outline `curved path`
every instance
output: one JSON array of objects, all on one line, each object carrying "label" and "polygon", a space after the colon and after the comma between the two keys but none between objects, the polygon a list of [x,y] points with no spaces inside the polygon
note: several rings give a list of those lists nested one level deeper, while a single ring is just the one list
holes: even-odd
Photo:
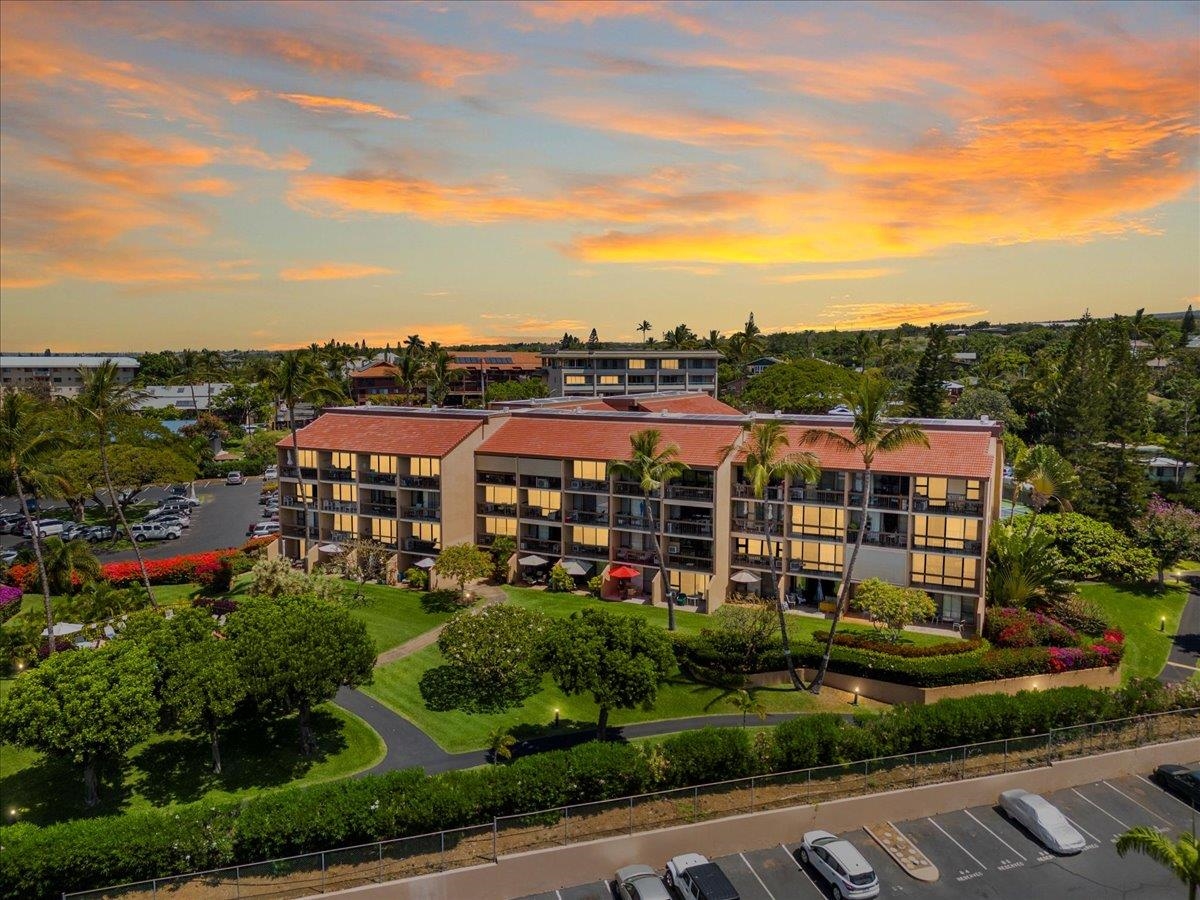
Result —
[{"label": "curved path", "polygon": [[1189,597],[1181,616],[1168,659],[1157,678],[1164,683],[1176,683],[1186,681],[1195,676],[1200,668],[1200,576],[1191,576],[1188,581]]}]

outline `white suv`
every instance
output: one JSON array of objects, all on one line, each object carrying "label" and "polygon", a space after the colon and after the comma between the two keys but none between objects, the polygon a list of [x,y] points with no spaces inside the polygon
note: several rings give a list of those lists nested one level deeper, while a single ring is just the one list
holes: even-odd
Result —
[{"label": "white suv", "polygon": [[172,540],[179,539],[182,535],[182,528],[178,525],[172,525],[156,522],[141,522],[131,526],[130,530],[135,541],[140,542],[147,540]]},{"label": "white suv", "polygon": [[56,535],[61,535],[66,527],[66,523],[59,519],[47,518],[33,521],[33,529],[31,529],[29,523],[26,523],[22,526],[21,533],[25,538],[33,538],[34,529],[43,538]]},{"label": "white suv", "polygon": [[849,842],[823,830],[814,830],[805,834],[799,852],[802,863],[810,866],[829,883],[834,900],[863,900],[878,897],[880,890],[879,881],[871,866],[858,850]]}]

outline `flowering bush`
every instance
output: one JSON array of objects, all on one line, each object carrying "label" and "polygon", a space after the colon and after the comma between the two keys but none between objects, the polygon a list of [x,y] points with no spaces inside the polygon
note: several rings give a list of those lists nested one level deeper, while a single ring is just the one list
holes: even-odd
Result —
[{"label": "flowering bush", "polygon": [[1078,633],[1055,619],[1045,614],[1012,607],[999,607],[988,612],[985,629],[990,640],[999,647],[1066,646],[1078,645],[1080,639]]},{"label": "flowering bush", "polygon": [[[224,563],[230,564],[239,551],[228,549],[146,561],[147,576],[152,584],[183,584],[191,582],[211,582]],[[101,579],[115,586],[121,587],[138,583],[141,579],[141,571],[137,561],[129,561],[102,565]]]},{"label": "flowering bush", "polygon": [[1073,647],[1050,647],[1049,652],[1049,666],[1051,672],[1060,672],[1088,667],[1084,665],[1087,658],[1087,652],[1081,648]]},{"label": "flowering bush", "polygon": [[0,622],[6,621],[20,610],[23,592],[19,587],[7,585],[0,585]]}]

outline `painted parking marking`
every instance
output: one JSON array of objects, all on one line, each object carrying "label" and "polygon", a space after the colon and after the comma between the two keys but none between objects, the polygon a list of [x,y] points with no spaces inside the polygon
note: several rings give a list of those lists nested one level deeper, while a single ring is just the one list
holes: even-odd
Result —
[{"label": "painted parking marking", "polygon": [[744,853],[739,853],[738,855],[767,895],[771,900],[775,900],[775,898],[761,877],[747,859]]},{"label": "painted parking marking", "polygon": [[1140,775],[1134,776],[1148,785],[1153,789],[1154,796],[1164,796],[1168,798],[1176,804],[1188,810],[1191,814],[1194,822],[1197,811],[1189,804],[1173,794],[1157,785],[1148,779]]},{"label": "painted parking marking", "polygon": [[985,865],[935,821],[931,818],[927,816],[927,820],[931,824],[980,867],[980,872],[969,873],[965,870],[960,870],[960,874],[955,879],[959,881],[962,881],[981,876],[982,872],[987,870],[987,866]]},{"label": "painted parking marking", "polygon": [[1019,862],[1012,860],[1001,860],[1000,865],[996,868],[1001,871],[1022,867],[1028,859],[968,810],[964,809],[963,812],[990,834],[994,837],[1020,859]]},{"label": "painted parking marking", "polygon": [[1130,826],[1100,806],[1073,787],[1070,791],[1095,808],[1122,827],[1124,830],[1128,830]]},{"label": "painted parking marking", "polygon": [[1106,780],[1100,782],[1130,802],[1134,804],[1159,820],[1169,826],[1174,827],[1174,823],[1118,788]]},{"label": "painted parking marking", "polygon": [[797,855],[788,850],[785,844],[781,843],[780,847],[789,854],[799,871],[803,874],[805,878],[820,895],[824,898],[824,893],[816,882],[809,874]]}]

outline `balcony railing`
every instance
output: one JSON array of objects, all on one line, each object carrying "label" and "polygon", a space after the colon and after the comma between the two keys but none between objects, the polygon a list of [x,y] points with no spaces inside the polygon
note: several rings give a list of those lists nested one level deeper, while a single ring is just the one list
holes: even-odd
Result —
[{"label": "balcony railing", "polygon": [[561,490],[562,482],[561,478],[550,476],[538,476],[526,475],[521,477],[521,486],[528,489],[549,490]]},{"label": "balcony railing", "polygon": [[807,540],[841,543],[847,538],[844,530],[833,528],[824,531],[816,528],[806,531],[803,527],[792,524],[789,533],[792,537]]},{"label": "balcony railing", "polygon": [[934,592],[943,592],[947,591],[955,593],[978,594],[978,582],[965,581],[957,582],[926,580],[932,577],[914,573],[911,577],[911,581],[914,586],[920,586]]},{"label": "balcony railing", "polygon": [[628,528],[646,530],[650,529],[650,518],[618,513],[614,519],[614,525],[619,528]]},{"label": "balcony railing", "polygon": [[280,477],[285,478],[298,478],[299,474],[298,467],[293,465],[284,465],[279,468]]},{"label": "balcony railing", "polygon": [[320,507],[323,512],[345,513],[358,513],[358,504],[352,501],[322,500]]},{"label": "balcony railing", "polygon": [[[869,531],[863,535],[863,544],[886,548],[907,549],[908,543],[908,536],[906,532],[889,532]],[[857,540],[857,531],[851,531],[848,535],[848,541],[852,543]]]},{"label": "balcony railing", "polygon": [[608,485],[607,481],[602,481],[583,479],[573,479],[568,482],[568,490],[577,492],[608,493]]},{"label": "balcony railing", "polygon": [[313,481],[317,481],[317,468],[306,467],[299,470],[299,478],[302,480]]},{"label": "balcony railing", "polygon": [[282,508],[288,509],[303,510],[303,501],[298,497],[286,497],[281,499],[280,504]]},{"label": "balcony railing", "polygon": [[765,523],[761,520],[745,518],[746,517],[735,517],[732,521],[732,530],[735,531],[756,534],[762,534],[764,530],[764,524],[769,529],[769,533],[773,535],[782,535],[783,531],[783,523],[778,521],[773,521],[769,523]]},{"label": "balcony railing", "polygon": [[440,480],[438,477],[407,475],[401,475],[399,479],[400,486],[406,488],[429,489],[437,489],[440,485]]},{"label": "balcony railing", "polygon": [[609,521],[609,514],[607,510],[570,509],[566,513],[566,521],[570,523],[581,524],[603,524],[607,525]]},{"label": "balcony railing", "polygon": [[690,535],[711,537],[713,532],[713,526],[711,521],[691,520],[689,521],[667,521],[666,530],[667,534]]},{"label": "balcony railing", "polygon": [[485,502],[481,502],[477,504],[477,512],[489,515],[516,517],[517,513],[517,504],[508,504]]},{"label": "balcony railing", "polygon": [[914,550],[920,550],[938,553],[948,553],[965,554],[977,556],[982,553],[983,546],[981,541],[975,540],[963,540],[958,542],[963,546],[954,546],[950,544],[940,545],[929,543],[922,543],[922,538],[914,538]]},{"label": "balcony railing", "polygon": [[354,533],[346,531],[335,530],[330,533],[330,539],[334,542],[347,542],[355,540],[359,537]]},{"label": "balcony railing", "polygon": [[791,487],[789,494],[789,499],[795,502],[808,502],[827,505],[835,505],[840,506],[844,505],[845,497],[843,490],[822,489],[807,486]]},{"label": "balcony railing", "polygon": [[524,551],[546,552],[556,554],[560,553],[561,547],[561,542],[540,539],[528,538],[522,538],[520,542],[520,549]]},{"label": "balcony railing", "polygon": [[522,506],[520,514],[521,518],[545,521],[560,521],[561,517],[561,511],[556,509],[546,509],[541,507],[527,506]]},{"label": "balcony railing", "polygon": [[291,525],[285,524],[281,526],[281,532],[283,536],[293,538],[301,538],[306,537],[305,530],[302,525]]},{"label": "balcony railing", "polygon": [[382,473],[369,470],[360,472],[360,482],[367,484],[392,487],[396,487],[397,483],[397,475],[394,473]]},{"label": "balcony railing", "polygon": [[349,482],[354,480],[354,474],[351,469],[331,468],[326,468],[321,470],[321,479],[326,481]]},{"label": "balcony railing", "polygon": [[378,516],[385,516],[392,517],[396,515],[397,508],[395,503],[386,503],[364,502],[361,505],[361,510],[364,514]]},{"label": "balcony railing", "polygon": [[836,576],[840,577],[843,571],[843,566],[839,564],[800,560],[789,560],[787,570],[790,574],[800,574],[809,573]]},{"label": "balcony railing", "polygon": [[711,502],[713,498],[713,487],[706,487],[675,485],[668,485],[666,489],[666,497],[670,499],[684,500],[702,502]]},{"label": "balcony railing", "polygon": [[643,492],[641,485],[635,482],[621,481],[615,481],[613,484],[613,492],[618,495],[635,496],[641,496]]},{"label": "balcony railing", "polygon": [[478,472],[478,482],[485,484],[515,486],[516,482],[516,475],[512,473]]},{"label": "balcony railing", "polygon": [[440,507],[405,507],[400,509],[400,518],[405,519],[411,519],[427,521],[437,521],[440,517]]},{"label": "balcony railing", "polygon": [[[735,482],[732,487],[732,493],[734,497],[752,499],[757,499],[754,494],[752,485],[741,482]],[[766,488],[762,499],[776,501],[781,500],[783,496],[783,490],[782,486],[771,486]]]},{"label": "balcony railing", "polygon": [[408,538],[404,540],[404,547],[405,551],[413,553],[436,553],[438,549],[436,542],[414,538]]},{"label": "balcony railing", "polygon": [[945,501],[937,502],[923,496],[916,496],[913,501],[913,509],[918,512],[928,512],[938,514],[953,514],[975,516],[981,516],[983,512],[983,501],[949,497]]},{"label": "balcony railing", "polygon": [[652,550],[645,550],[626,547],[617,547],[615,550],[615,558],[620,561],[631,562],[643,564],[652,564],[656,562],[656,556]]},{"label": "balcony railing", "polygon": [[569,545],[571,555],[607,559],[609,554],[609,547],[607,546],[573,543]]},{"label": "balcony railing", "polygon": [[[769,557],[764,555],[739,553],[734,553],[731,557],[731,562],[734,567],[748,567],[769,569],[770,565]],[[776,560],[777,571],[782,568],[781,561]]]},{"label": "balcony railing", "polygon": [[681,554],[674,554],[668,553],[666,562],[668,567],[700,571],[712,571],[713,562],[711,557],[705,557]]},{"label": "balcony railing", "polygon": [[497,540],[497,535],[485,532],[480,534],[478,537],[477,543],[481,546],[485,547],[489,547]]},{"label": "balcony railing", "polygon": [[[882,494],[872,494],[869,506],[874,509],[905,511],[909,510],[909,500],[907,496]],[[857,495],[856,505],[861,506],[861,495]]]}]

